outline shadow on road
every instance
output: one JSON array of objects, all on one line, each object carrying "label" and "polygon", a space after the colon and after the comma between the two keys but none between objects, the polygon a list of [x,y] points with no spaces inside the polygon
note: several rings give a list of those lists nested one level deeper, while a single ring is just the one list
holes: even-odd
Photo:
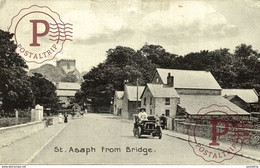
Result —
[{"label": "shadow on road", "polygon": [[120,137],[131,139],[137,139],[135,140],[142,139],[140,140],[147,139],[147,140],[150,139],[148,140],[155,139],[159,139],[157,137],[147,136],[141,136],[140,138],[132,136],[122,136]]}]

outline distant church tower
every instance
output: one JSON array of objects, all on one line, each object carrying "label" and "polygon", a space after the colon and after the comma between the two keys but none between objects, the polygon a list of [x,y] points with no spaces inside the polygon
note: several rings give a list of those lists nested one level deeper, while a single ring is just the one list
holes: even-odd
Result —
[{"label": "distant church tower", "polygon": [[58,60],[56,63],[56,66],[64,70],[66,74],[69,72],[77,70],[76,69],[76,63],[75,59],[60,59],[62,60]]}]

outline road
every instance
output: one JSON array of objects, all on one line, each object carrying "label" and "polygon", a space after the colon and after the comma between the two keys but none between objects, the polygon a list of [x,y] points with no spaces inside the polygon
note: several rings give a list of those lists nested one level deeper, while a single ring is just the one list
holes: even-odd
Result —
[{"label": "road", "polygon": [[[162,139],[154,138],[149,136],[139,139],[132,135],[132,128],[133,124],[130,122],[111,115],[93,114],[87,114],[83,119],[75,119],[69,123],[69,125],[64,129],[32,160],[30,164],[215,164],[206,162],[201,158],[195,155],[187,142],[182,140],[165,135],[163,135]],[[236,155],[232,160],[226,161],[222,164],[245,164],[249,165],[254,164],[259,164],[259,163]],[[127,151],[128,146],[130,148],[143,148],[139,151]]]}]

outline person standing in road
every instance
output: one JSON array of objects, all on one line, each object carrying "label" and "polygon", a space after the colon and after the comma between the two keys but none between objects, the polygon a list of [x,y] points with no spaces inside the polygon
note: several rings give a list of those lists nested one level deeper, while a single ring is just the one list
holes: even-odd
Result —
[{"label": "person standing in road", "polygon": [[67,111],[64,116],[64,123],[68,123],[68,116]]},{"label": "person standing in road", "polygon": [[59,124],[61,124],[63,119],[63,116],[60,112],[58,118]]},{"label": "person standing in road", "polygon": [[167,119],[163,113],[160,118],[161,124],[162,129],[167,129]]}]

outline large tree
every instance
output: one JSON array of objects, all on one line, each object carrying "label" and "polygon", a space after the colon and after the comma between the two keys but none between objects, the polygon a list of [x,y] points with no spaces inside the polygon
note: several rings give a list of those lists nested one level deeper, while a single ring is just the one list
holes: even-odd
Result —
[{"label": "large tree", "polygon": [[3,100],[3,108],[6,112],[11,111],[16,108],[21,109],[25,109],[31,107],[33,103],[33,94],[30,88],[30,82],[29,82],[26,70],[28,67],[25,62],[15,51],[17,47],[12,39],[13,35],[7,32],[0,30],[0,86],[0,91],[2,92]]},{"label": "large tree", "polygon": [[239,87],[244,88],[257,88],[259,92],[260,90],[260,55],[257,50],[254,50],[251,45],[241,44],[235,48],[234,55],[234,71],[237,75],[237,82],[239,83]]},{"label": "large tree", "polygon": [[104,62],[93,68],[85,75],[81,90],[77,96],[77,101],[84,99],[85,102],[88,98],[92,100],[92,104],[99,105],[100,103],[105,104],[109,104],[111,100],[115,90],[123,90],[124,82],[127,79],[131,85],[136,85],[136,79],[139,78],[140,84],[143,85],[151,80],[153,74],[156,67],[177,69],[198,70],[210,71],[216,79],[222,88],[256,88],[259,92],[260,88],[260,68],[259,55],[258,51],[252,49],[252,46],[243,44],[236,47],[234,53],[232,53],[226,48],[217,49],[212,51],[204,50],[197,52],[192,52],[184,56],[180,56],[167,52],[161,45],[151,45],[145,44],[140,50],[136,51],[131,48],[119,46],[113,49],[109,49],[107,52],[107,58]]},{"label": "large tree", "polygon": [[100,63],[97,67],[92,68],[84,77],[84,81],[81,88],[83,92],[79,94],[85,97],[91,99],[93,105],[96,106],[100,105],[101,103],[104,105],[109,105],[111,101],[114,94],[115,90],[123,90],[125,80],[128,80],[128,84],[135,85],[138,77],[139,81],[139,85],[143,85],[149,81],[152,74],[156,66],[153,64],[145,57],[139,52],[136,52],[133,48],[118,46],[114,49],[109,49],[107,52],[107,58],[104,63]]},{"label": "large tree", "polygon": [[51,108],[52,111],[56,111],[58,108],[58,98],[56,92],[56,88],[54,84],[45,78],[42,74],[37,73],[33,73],[35,74],[31,77],[30,76],[31,87],[35,99],[34,102],[35,105],[39,104],[40,105],[45,107],[43,108]]},{"label": "large tree", "polygon": [[167,52],[162,46],[158,45],[150,45],[146,44],[139,50],[138,51],[139,53],[144,56],[150,61],[154,64],[155,64],[159,67],[164,68],[171,68],[173,65],[175,61],[176,57],[178,57],[178,55]]}]

